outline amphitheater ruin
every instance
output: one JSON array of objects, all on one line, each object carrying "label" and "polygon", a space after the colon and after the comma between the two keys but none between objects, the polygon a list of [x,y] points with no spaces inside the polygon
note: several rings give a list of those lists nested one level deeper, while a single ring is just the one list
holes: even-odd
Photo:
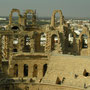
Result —
[{"label": "amphitheater ruin", "polygon": [[[90,39],[90,32],[86,25],[85,27],[84,25],[83,30],[79,36],[77,37],[75,33],[74,34],[74,29],[68,24],[66,22],[64,18],[63,14],[61,10],[54,10],[51,19],[51,24],[44,27],[38,25],[35,11],[29,9],[25,11],[24,15],[21,15],[20,11],[17,9],[12,9],[12,10],[9,16],[9,23],[6,28],[5,30],[0,30],[0,90],[90,90]],[[55,16],[56,12],[60,14],[60,22],[58,26],[55,23]],[[12,16],[13,17],[14,12],[18,13],[18,18],[19,16],[18,22],[17,24],[13,22]],[[29,12],[32,16],[31,23],[27,25],[27,15]],[[41,38],[43,34],[46,39],[45,43],[43,44],[42,45]],[[69,36],[73,36],[73,40],[72,43],[68,40]],[[87,43],[85,43],[85,39],[87,39]]]}]

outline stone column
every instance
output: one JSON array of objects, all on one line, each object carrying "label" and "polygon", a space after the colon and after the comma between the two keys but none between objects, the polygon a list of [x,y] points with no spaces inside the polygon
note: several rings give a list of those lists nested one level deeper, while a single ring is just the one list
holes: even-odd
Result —
[{"label": "stone column", "polygon": [[51,50],[51,33],[47,32],[46,35],[46,42],[45,49],[45,53],[49,53]]},{"label": "stone column", "polygon": [[38,75],[37,75],[39,80],[42,79],[43,75],[43,65],[39,65],[38,68]]},{"label": "stone column", "polygon": [[2,36],[0,34],[0,71],[2,67]]},{"label": "stone column", "polygon": [[88,56],[90,56],[90,37],[88,37]]},{"label": "stone column", "polygon": [[77,48],[76,46],[77,50],[77,54],[80,55],[81,53],[80,41],[79,39],[76,40]]},{"label": "stone column", "polygon": [[31,78],[33,77],[33,64],[29,64],[31,65],[28,65],[28,77]]},{"label": "stone column", "polygon": [[51,18],[51,26],[54,27],[55,25],[55,15],[53,14]]},{"label": "stone column", "polygon": [[23,78],[24,76],[24,63],[23,65],[22,63],[18,65],[18,76],[19,78]]},{"label": "stone column", "polygon": [[12,14],[10,14],[9,17],[9,25],[13,24],[12,23]]},{"label": "stone column", "polygon": [[30,40],[30,43],[31,53],[34,53],[35,51],[35,41],[32,37]]},{"label": "stone column", "polygon": [[13,53],[13,36],[9,36],[9,43],[8,41],[9,47],[9,72],[7,73],[11,73],[9,74],[13,75],[13,63],[12,59]]},{"label": "stone column", "polygon": [[18,37],[18,50],[19,54],[22,53],[22,49],[24,45],[24,37],[20,35]]}]

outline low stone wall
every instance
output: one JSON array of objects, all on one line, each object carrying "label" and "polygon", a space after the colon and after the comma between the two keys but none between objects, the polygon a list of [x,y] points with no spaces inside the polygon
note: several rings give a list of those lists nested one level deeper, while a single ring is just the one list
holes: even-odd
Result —
[{"label": "low stone wall", "polygon": [[[5,86],[1,85],[0,86],[0,90],[5,90],[9,89],[7,90],[85,90],[83,89],[73,87],[65,86],[57,85],[43,84],[33,84],[23,83],[17,84],[19,83],[16,84],[12,85],[14,84],[8,85],[3,85]],[[6,89],[6,88],[7,88],[7,89]]]}]

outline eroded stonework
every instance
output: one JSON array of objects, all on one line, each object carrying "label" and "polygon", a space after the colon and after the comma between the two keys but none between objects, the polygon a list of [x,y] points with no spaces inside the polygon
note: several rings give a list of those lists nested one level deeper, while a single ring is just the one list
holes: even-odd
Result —
[{"label": "eroded stonework", "polygon": [[[88,89],[90,84],[89,78],[90,74],[90,66],[89,68],[90,61],[89,63],[90,57],[90,32],[86,26],[84,27],[82,33],[78,36],[80,37],[76,37],[76,33],[75,35],[74,30],[69,24],[66,23],[63,15],[61,10],[55,10],[52,15],[51,20],[51,25],[47,26],[44,28],[37,24],[36,19],[36,12],[32,10],[27,9],[24,14],[25,15],[21,15],[19,10],[17,9],[12,9],[12,10],[9,17],[9,23],[4,31],[0,31],[0,90],[47,90],[81,90]],[[13,22],[12,17],[14,12],[17,12],[19,17],[18,22],[18,24],[14,23]],[[60,22],[58,26],[55,23],[55,16],[56,12],[60,14]],[[28,18],[27,20],[27,16],[28,12],[32,14],[32,17],[31,24],[27,24]],[[41,41],[43,34],[46,39],[45,43],[41,42]],[[71,34],[73,38],[73,40],[72,44],[68,39]],[[87,43],[86,45],[85,41],[87,38]],[[84,37],[85,35],[86,37],[85,39]]]}]

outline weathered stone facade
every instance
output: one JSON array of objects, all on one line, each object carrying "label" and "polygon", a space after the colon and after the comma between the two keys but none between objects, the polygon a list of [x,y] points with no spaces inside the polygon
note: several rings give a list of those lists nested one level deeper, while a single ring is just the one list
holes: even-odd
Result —
[{"label": "weathered stone facade", "polygon": [[[45,28],[43,28],[36,23],[36,12],[32,10],[27,9],[24,14],[25,15],[21,15],[19,10],[17,9],[12,9],[12,10],[9,17],[9,24],[4,31],[0,31],[0,69],[1,75],[0,90],[13,90],[11,89],[18,90],[61,90],[85,90],[83,89],[87,87],[87,82],[89,86],[89,82],[88,78],[86,81],[85,76],[83,76],[83,71],[85,70],[83,69],[88,70],[85,74],[85,75],[88,73],[87,78],[89,76],[89,67],[90,68],[88,63],[90,58],[90,32],[86,26],[84,27],[82,32],[79,37],[80,38],[76,38],[76,34],[74,32],[73,28],[68,25],[65,21],[64,17],[61,10],[55,10],[52,15],[51,20],[51,25],[50,25]],[[14,12],[17,12],[19,17],[18,22],[18,24],[13,23],[12,17]],[[59,26],[55,25],[55,16],[56,12],[60,14],[60,21]],[[41,46],[41,38],[42,34],[45,34],[46,40],[45,46]],[[31,24],[27,24],[27,16],[28,12],[32,14],[32,17]],[[69,39],[69,35],[73,35],[73,43],[70,43]],[[83,35],[87,35],[87,45],[85,44],[84,40]],[[81,85],[79,85],[79,80],[82,79],[81,81]],[[74,55],[78,55],[78,57],[76,56],[71,56]],[[79,69],[79,65],[79,63],[81,65]],[[67,59],[70,61],[68,62],[67,63]],[[68,57],[67,56],[66,54],[69,54]],[[76,68],[75,72],[73,70]],[[83,60],[84,58],[86,62]],[[80,76],[79,77],[79,78],[76,77]],[[84,57],[81,56],[83,55]],[[74,60],[77,59],[76,61]]]}]

